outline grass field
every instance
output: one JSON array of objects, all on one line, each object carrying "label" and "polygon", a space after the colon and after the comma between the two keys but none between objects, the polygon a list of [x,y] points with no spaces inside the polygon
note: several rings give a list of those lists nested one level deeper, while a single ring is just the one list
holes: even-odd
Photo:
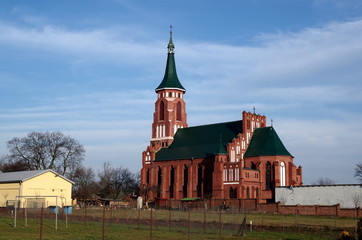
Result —
[{"label": "grass field", "polygon": [[[240,224],[246,215],[248,222],[252,221],[254,225],[278,226],[294,227],[329,228],[353,228],[357,222],[352,218],[343,218],[335,217],[288,215],[255,213],[251,212],[245,213],[227,211],[221,213],[222,222],[225,223],[236,224]],[[145,220],[150,218],[150,210],[142,210],[122,209],[112,210],[108,209],[105,213],[105,218],[122,219],[135,220],[139,218]],[[171,218],[174,221],[188,221],[188,212],[182,211],[172,211],[159,209],[161,210],[153,211],[153,218],[166,221]],[[205,213],[204,211],[191,211],[190,216],[191,220],[197,222],[203,222],[205,218],[207,222],[212,222],[219,223],[220,212],[214,211],[209,211]],[[73,212],[73,216],[83,216],[86,214],[87,217],[102,217],[103,213],[101,209],[87,209],[86,211],[83,209],[75,209]]]},{"label": "grass field", "polygon": [[[247,223],[253,222],[253,231],[250,232],[250,225],[247,225],[245,230],[246,236],[233,236],[237,233],[237,229],[246,214],[227,212],[203,212],[189,212],[160,210],[152,211],[152,234],[150,230],[151,210],[143,210],[139,211],[130,209],[105,210],[99,209],[75,209],[72,215],[68,215],[66,223],[64,214],[59,214],[56,231],[54,214],[45,213],[42,230],[42,239],[126,239],[174,239],[290,239],[337,239],[341,231],[346,228],[351,229],[355,226],[355,220],[350,218],[332,218],[322,217],[263,214],[253,214],[249,213],[246,215]],[[10,216],[0,217],[0,239],[40,239],[40,216],[29,210],[27,222],[23,217],[23,213],[19,212],[16,229],[14,227],[14,219]],[[204,226],[204,219],[207,220]]]},{"label": "grass field", "polygon": [[[246,232],[246,236],[233,236],[236,231],[224,230],[221,233],[221,238],[217,229],[208,229],[204,235],[203,229],[197,229],[193,228],[189,233],[187,228],[173,227],[170,232],[168,227],[161,227],[153,226],[152,235],[152,239],[178,239],[182,240],[189,239],[261,239],[298,239],[302,240],[313,239],[335,239],[338,234],[331,232],[316,232],[312,233],[304,232],[293,232],[289,229],[284,232],[258,231]],[[71,222],[65,229],[64,222],[60,221],[57,232],[54,229],[54,220],[44,220],[43,232],[42,235],[43,239],[55,240],[78,239],[90,240],[95,239],[102,239],[102,222],[88,222],[85,224],[82,222]],[[111,240],[121,239],[128,240],[151,239],[149,226],[140,225],[139,229],[136,225],[120,224],[106,224],[104,232],[104,239]],[[20,226],[13,228],[13,219],[8,219],[1,218],[1,232],[0,239],[12,239],[17,240],[30,239],[40,239],[40,229],[39,224],[40,220],[28,220],[28,227]]]}]

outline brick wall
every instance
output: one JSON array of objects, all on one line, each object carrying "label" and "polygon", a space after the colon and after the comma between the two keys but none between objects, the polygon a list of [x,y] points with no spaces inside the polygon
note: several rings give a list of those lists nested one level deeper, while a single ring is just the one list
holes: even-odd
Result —
[{"label": "brick wall", "polygon": [[293,215],[295,214],[300,215],[325,216],[350,217],[362,217],[362,209],[344,208],[340,208],[339,204],[330,206],[314,205],[287,205],[283,206],[280,202],[276,203],[258,204],[258,201],[255,199],[211,199],[203,201],[185,201],[175,200],[158,199],[156,202],[156,207],[161,208],[184,209],[190,208],[195,209],[204,209],[206,205],[208,210],[230,209],[237,210],[240,212],[249,211],[265,213],[273,213]]}]

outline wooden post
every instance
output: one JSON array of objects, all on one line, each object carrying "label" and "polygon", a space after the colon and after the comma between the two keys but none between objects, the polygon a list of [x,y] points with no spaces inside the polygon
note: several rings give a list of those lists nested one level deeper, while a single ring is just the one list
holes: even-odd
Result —
[{"label": "wooden post", "polygon": [[219,239],[221,239],[221,227],[222,223],[221,218],[221,212],[222,212],[220,209],[219,214]]},{"label": "wooden post", "polygon": [[44,239],[43,238],[43,203],[42,206],[41,211],[40,226],[40,240]]},{"label": "wooden post", "polygon": [[153,211],[151,207],[150,209],[150,240],[152,240],[152,224],[153,218],[152,213]]},{"label": "wooden post", "polygon": [[203,228],[203,232],[205,235],[206,231],[206,206],[204,209],[204,217]]},{"label": "wooden post", "polygon": [[168,222],[169,228],[169,233],[171,230],[171,212],[170,207],[168,211],[169,211],[169,216],[168,220],[169,224]]},{"label": "wooden post", "polygon": [[190,240],[190,230],[191,226],[190,215],[190,208],[188,207],[187,211],[188,209],[188,240]]},{"label": "wooden post", "polygon": [[103,214],[102,229],[102,240],[104,240],[105,225],[105,202],[103,205]]}]

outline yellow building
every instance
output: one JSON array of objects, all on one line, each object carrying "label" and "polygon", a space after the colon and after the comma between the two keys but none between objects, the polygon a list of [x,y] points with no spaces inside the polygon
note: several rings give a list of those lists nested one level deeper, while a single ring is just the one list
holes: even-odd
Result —
[{"label": "yellow building", "polygon": [[70,206],[72,202],[71,195],[74,182],[59,174],[52,170],[48,169],[46,170],[42,170],[22,171],[16,172],[0,173],[0,207],[14,206],[17,201],[18,203],[17,207],[38,208],[40,207],[57,206],[61,207],[66,206]]}]

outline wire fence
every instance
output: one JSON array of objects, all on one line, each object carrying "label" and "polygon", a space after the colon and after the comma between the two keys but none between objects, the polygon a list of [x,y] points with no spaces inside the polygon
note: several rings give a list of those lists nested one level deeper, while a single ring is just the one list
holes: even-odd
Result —
[{"label": "wire fence", "polygon": [[[0,208],[0,239],[128,239],[212,239],[217,235],[219,239],[228,238],[232,236],[241,236],[247,232],[254,231],[286,231],[290,229],[301,231],[312,231],[324,235],[328,232],[338,232],[348,228],[352,232],[356,223],[356,219],[350,218],[325,217],[270,214],[264,214],[249,212],[241,212],[237,209],[219,210],[194,209],[186,208],[173,210],[148,208],[149,209],[123,208],[112,208],[102,207],[85,207],[77,209],[69,208],[23,208],[19,209],[9,208]],[[181,234],[181,238],[174,237]]]}]

